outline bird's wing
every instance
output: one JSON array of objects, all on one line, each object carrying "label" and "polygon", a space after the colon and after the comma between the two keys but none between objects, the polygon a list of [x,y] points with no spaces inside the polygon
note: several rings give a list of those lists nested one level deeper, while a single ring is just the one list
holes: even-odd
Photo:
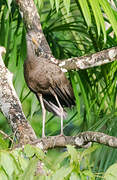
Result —
[{"label": "bird's wing", "polygon": [[63,72],[61,71],[60,67],[54,64],[51,64],[50,68],[52,68],[52,74],[50,70],[47,74],[49,79],[50,85],[50,86],[52,89],[56,94],[59,100],[62,104],[60,105],[65,105],[67,107],[72,107],[70,106],[75,105],[75,100],[72,88],[70,83]]}]

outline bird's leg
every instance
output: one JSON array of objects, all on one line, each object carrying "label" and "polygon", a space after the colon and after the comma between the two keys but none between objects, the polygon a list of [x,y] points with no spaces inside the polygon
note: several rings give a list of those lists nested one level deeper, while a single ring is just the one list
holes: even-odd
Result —
[{"label": "bird's leg", "polygon": [[42,109],[42,116],[43,120],[42,127],[42,137],[45,137],[45,121],[46,115],[46,111],[43,101],[42,94],[39,94],[39,97]]},{"label": "bird's leg", "polygon": [[61,134],[59,135],[63,135],[64,134],[63,131],[63,109],[60,103],[56,94],[54,93],[55,98],[57,102],[61,112]]}]

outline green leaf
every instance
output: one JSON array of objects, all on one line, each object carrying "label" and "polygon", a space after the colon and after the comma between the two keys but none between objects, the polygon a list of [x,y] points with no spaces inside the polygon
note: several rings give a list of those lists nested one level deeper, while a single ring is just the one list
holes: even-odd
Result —
[{"label": "green leaf", "polygon": [[44,0],[38,0],[38,5],[40,9],[42,8],[44,4]]},{"label": "green leaf", "polygon": [[39,102],[34,94],[30,94],[32,95],[31,100],[31,104],[30,102],[31,108],[31,114],[30,115],[32,119],[34,113],[35,113],[36,110],[39,105]]},{"label": "green leaf", "polygon": [[94,177],[93,173],[89,170],[85,170],[81,172],[84,174],[87,178],[87,176],[93,178]]},{"label": "green leaf", "polygon": [[53,162],[52,167],[54,170],[56,168],[57,170],[59,166],[60,167],[61,162],[70,155],[69,154],[68,152],[65,152],[63,153]]},{"label": "green leaf", "polygon": [[63,0],[65,8],[66,8],[67,14],[69,14],[70,4],[70,0]]},{"label": "green leaf", "polygon": [[116,180],[117,178],[117,163],[116,163],[112,165],[107,169],[107,170],[104,175],[104,179],[107,180]]},{"label": "green leaf", "polygon": [[81,159],[87,155],[91,154],[93,152],[101,146],[97,145],[92,145],[94,146],[90,147],[89,148],[84,150],[81,155]]},{"label": "green leaf", "polygon": [[39,160],[37,159],[31,159],[28,166],[27,167],[23,174],[20,178],[20,180],[32,180],[34,176],[34,174],[36,171],[36,167]]},{"label": "green leaf", "polygon": [[81,179],[77,173],[76,172],[72,172],[70,178],[70,180],[81,180]]},{"label": "green leaf", "polygon": [[[0,20],[1,20],[0,26],[0,30],[1,34],[6,34],[5,29],[6,24],[5,21],[5,16],[4,18],[5,14],[4,16],[5,12],[5,9],[7,8],[4,8],[4,13],[2,15]],[[7,36],[1,36],[0,40],[0,44],[3,45],[5,44],[5,37]]]},{"label": "green leaf", "polygon": [[23,157],[19,156],[18,158],[18,162],[20,165],[22,170],[24,171],[27,167],[29,163],[29,160]]},{"label": "green leaf", "polygon": [[87,92],[86,94],[85,86],[82,81],[78,73],[76,72],[75,72],[77,79],[78,82],[80,87],[81,91],[84,101],[85,107],[86,107],[87,115],[88,120],[91,119],[89,111],[90,107],[89,109],[89,101],[87,97]]},{"label": "green leaf", "polygon": [[55,0],[55,4],[57,12],[58,12],[59,8],[60,0]]},{"label": "green leaf", "polygon": [[53,10],[54,7],[54,0],[50,0],[50,3]]},{"label": "green leaf", "polygon": [[8,176],[12,176],[12,175],[14,171],[15,165],[15,161],[14,163],[12,156],[11,158],[10,153],[3,151],[1,152],[0,153],[0,162],[1,168],[2,166],[5,172],[6,172]]},{"label": "green leaf", "polygon": [[88,5],[87,0],[78,0],[78,1],[80,5],[85,19],[88,26],[89,27],[91,27],[91,15],[90,10]]},{"label": "green leaf", "polygon": [[36,176],[34,180],[52,180],[52,177],[50,176],[42,176],[38,175],[40,176]]},{"label": "green leaf", "polygon": [[25,145],[24,149],[24,153],[25,153],[27,157],[32,157],[35,153],[35,148],[28,144],[26,145]]},{"label": "green leaf", "polygon": [[35,153],[37,157],[41,160],[45,160],[44,159],[46,156],[42,149],[35,147]]},{"label": "green leaf", "polygon": [[26,144],[28,145],[25,145],[24,149],[24,153],[25,153],[27,157],[31,157],[35,155],[41,160],[43,160],[46,156],[44,152],[39,148],[31,146],[32,145]]},{"label": "green leaf", "polygon": [[0,137],[0,149],[3,149],[1,150],[6,149],[8,148],[8,141],[3,139],[4,138]]},{"label": "green leaf", "polygon": [[[78,113],[78,119],[79,119],[78,123],[81,124],[82,122],[80,111],[80,99],[78,94],[78,90],[77,86],[78,86],[76,81],[77,79],[75,71],[74,73],[72,72],[70,72],[70,76],[73,88],[74,93],[76,100],[76,105]],[[76,80],[75,81],[75,79],[76,79]]]},{"label": "green leaf", "polygon": [[16,91],[18,96],[20,97],[22,93],[22,88],[23,88],[25,83],[24,80],[24,76],[22,72],[23,72],[23,62],[22,64],[21,59],[18,60],[18,65],[15,79],[15,83],[14,83]]},{"label": "green leaf", "polygon": [[104,42],[106,42],[106,32],[104,18],[102,13],[101,10],[99,3],[99,1],[98,0],[92,1],[94,0],[89,0],[90,4],[92,8],[96,23],[99,37],[100,35],[100,26],[101,26],[104,36]]},{"label": "green leaf", "polygon": [[7,0],[7,3],[9,10],[11,9],[10,5],[11,5],[12,0]]},{"label": "green leaf", "polygon": [[79,179],[83,180],[87,180],[87,177],[83,174],[81,172],[80,176],[81,178]]},{"label": "green leaf", "polygon": [[61,168],[55,172],[53,176],[52,175],[52,180],[62,180],[66,177],[71,173],[73,168],[69,167],[68,168],[64,167]]},{"label": "green leaf", "polygon": [[110,22],[117,37],[117,21],[112,9],[108,1],[106,0],[99,0],[99,2],[106,14],[107,15]]},{"label": "green leaf", "polygon": [[[97,13],[100,8],[99,9],[99,4],[97,0],[94,1],[90,0],[89,1],[90,3],[93,11],[96,23],[97,24],[98,34],[100,37],[100,25],[99,16],[98,18]],[[97,7],[98,7],[98,8],[97,9]]]},{"label": "green leaf", "polygon": [[80,163],[77,161],[79,160],[78,157],[78,153],[74,147],[70,145],[67,145],[67,149],[69,154],[70,154],[71,158],[71,163],[75,162],[76,164]]},{"label": "green leaf", "polygon": [[105,106],[106,98],[109,96],[107,95],[109,94],[105,93],[103,98],[102,98],[100,106],[98,112],[97,113],[98,117],[101,111],[104,107]]},{"label": "green leaf", "polygon": [[3,169],[1,167],[0,170],[0,179],[3,180],[8,180],[8,178]]}]

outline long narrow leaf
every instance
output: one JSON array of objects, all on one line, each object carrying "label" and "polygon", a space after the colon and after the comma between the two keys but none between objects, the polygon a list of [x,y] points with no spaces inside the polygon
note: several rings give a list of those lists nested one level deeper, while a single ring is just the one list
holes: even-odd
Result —
[{"label": "long narrow leaf", "polygon": [[90,10],[88,5],[87,0],[79,0],[78,3],[79,1],[83,14],[85,19],[88,26],[89,28],[91,25],[91,15]]},{"label": "long narrow leaf", "polygon": [[90,118],[89,109],[89,104],[86,92],[84,86],[84,85],[81,80],[79,75],[76,71],[76,76],[80,87],[81,91],[84,101],[86,109],[87,115],[88,120],[92,118]]},{"label": "long narrow leaf", "polygon": [[58,12],[60,3],[60,0],[55,0],[55,4],[57,12]]},{"label": "long narrow leaf", "polygon": [[107,15],[110,22],[117,37],[117,21],[115,17],[112,9],[108,1],[106,0],[99,0],[99,2],[103,9],[106,14]]},{"label": "long narrow leaf", "polygon": [[89,0],[91,6],[93,11],[96,23],[99,37],[100,35],[100,26],[101,26],[104,36],[104,42],[106,42],[106,31],[105,27],[103,13],[102,15],[101,9],[99,3],[99,1],[98,0],[92,1],[94,0]]},{"label": "long narrow leaf", "polygon": [[69,14],[70,4],[70,0],[62,0],[64,1],[64,5],[66,9],[67,13],[68,14]]}]

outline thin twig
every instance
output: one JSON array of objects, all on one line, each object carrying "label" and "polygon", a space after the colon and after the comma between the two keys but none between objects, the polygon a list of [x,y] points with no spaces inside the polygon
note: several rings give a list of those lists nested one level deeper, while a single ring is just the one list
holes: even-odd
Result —
[{"label": "thin twig", "polygon": [[5,133],[1,130],[0,131],[0,135],[1,133],[4,137],[4,139],[9,139],[13,144],[13,139],[10,137],[11,135],[10,136]]}]

